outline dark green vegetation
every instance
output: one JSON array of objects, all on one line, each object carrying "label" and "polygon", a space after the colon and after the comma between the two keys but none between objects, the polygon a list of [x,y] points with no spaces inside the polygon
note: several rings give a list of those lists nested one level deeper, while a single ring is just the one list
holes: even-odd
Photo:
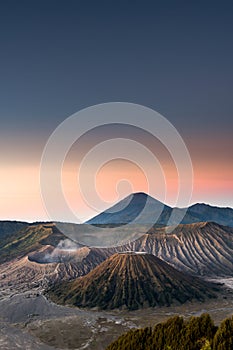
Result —
[{"label": "dark green vegetation", "polygon": [[[125,198],[110,208],[91,219],[86,223],[93,224],[112,224],[129,223],[135,220],[136,224],[154,223],[162,225],[167,225],[172,212],[174,209],[174,216],[173,221],[168,224],[176,224],[180,222],[184,224],[207,221],[213,221],[219,224],[233,227],[233,209],[229,208],[221,208],[199,203],[193,205],[186,209],[172,208],[166,205],[144,193],[134,193]],[[141,213],[146,204],[146,209],[141,216]]]},{"label": "dark green vegetation", "polygon": [[5,239],[1,239],[0,250],[0,263],[4,262],[27,255],[27,254],[40,248],[44,245],[49,244],[55,246],[62,240],[67,238],[61,233],[59,231],[54,224],[36,224],[34,225],[22,225],[18,225],[19,230],[15,229],[15,231],[11,234],[5,235]]},{"label": "dark green vegetation", "polygon": [[182,304],[189,300],[195,300],[204,301],[205,299],[215,297],[216,286],[184,273],[178,271],[160,259],[150,254],[122,253],[124,254],[115,254],[106,260],[85,276],[81,277],[69,282],[60,283],[53,286],[48,292],[49,297],[56,303],[66,304],[70,304],[81,307],[87,307],[91,308],[96,307],[103,309],[125,308],[132,310],[144,307],[168,306],[174,303]]},{"label": "dark green vegetation", "polygon": [[153,329],[149,327],[142,329],[132,330],[121,336],[114,342],[108,346],[106,350],[233,350],[233,316],[230,318],[223,321],[217,328],[208,314],[203,314],[199,317],[191,317],[187,322],[181,317],[177,316],[169,319],[166,322],[157,324]]},{"label": "dark green vegetation", "polygon": [[20,230],[25,227],[29,225],[29,224],[25,222],[13,221],[0,221],[0,245],[1,245],[8,239]]}]

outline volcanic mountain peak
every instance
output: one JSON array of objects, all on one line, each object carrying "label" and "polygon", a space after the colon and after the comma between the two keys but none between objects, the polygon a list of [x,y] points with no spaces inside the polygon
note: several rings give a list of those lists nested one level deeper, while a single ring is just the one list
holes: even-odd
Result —
[{"label": "volcanic mountain peak", "polygon": [[[203,300],[207,297],[214,297],[213,286],[205,282],[178,271],[160,259],[150,254],[129,251],[115,254],[110,257],[85,276],[70,282],[56,285],[47,292],[52,300],[59,303],[66,303],[81,307],[97,307],[103,309],[125,308],[130,309],[137,309],[143,307],[152,307],[156,306],[169,305],[175,302],[182,303],[194,299]],[[99,293],[95,293],[98,289]]]},{"label": "volcanic mountain peak", "polygon": [[146,204],[151,206],[151,205],[160,207],[164,208],[164,204],[158,200],[143,192],[137,192],[131,194],[127,196],[111,207],[104,212],[108,213],[112,213],[117,212],[120,210],[127,209],[125,208],[129,209],[133,206],[135,211],[139,206],[142,210]]},{"label": "volcanic mountain peak", "polygon": [[125,198],[125,199],[129,197],[133,197],[139,199],[139,198],[143,199],[147,199],[149,197],[153,199],[155,199],[146,193],[144,192],[134,192],[130,194],[126,197]]},{"label": "volcanic mountain peak", "polygon": [[161,202],[154,198],[142,192],[138,192],[129,195],[105,211],[91,219],[86,223],[91,224],[121,224],[134,222],[137,223],[153,223],[155,218],[161,214],[163,210],[167,210],[171,211],[171,208],[165,205]]},{"label": "volcanic mountain peak", "polygon": [[153,203],[157,203],[161,205],[165,205],[163,203],[155,198],[144,192],[136,192],[132,193],[123,199],[123,200],[130,199],[130,200],[132,199],[138,202],[143,201],[149,200],[155,202]]}]

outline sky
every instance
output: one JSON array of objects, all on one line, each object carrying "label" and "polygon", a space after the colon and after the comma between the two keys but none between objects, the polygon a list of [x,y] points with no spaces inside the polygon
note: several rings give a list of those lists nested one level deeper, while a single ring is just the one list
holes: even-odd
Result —
[{"label": "sky", "polygon": [[[49,219],[40,194],[40,160],[47,140],[56,127],[72,114],[82,109],[96,104],[117,101],[140,104],[156,110],[169,120],[179,132],[186,144],[193,162],[194,182],[191,203],[203,202],[215,205],[233,207],[233,167],[232,162],[233,140],[232,134],[233,128],[233,5],[232,1],[137,1],[97,1],[23,0],[19,1],[3,0],[0,4],[0,185],[0,220],[11,219],[32,221]],[[131,130],[105,128],[84,137],[78,144],[73,146],[64,165],[63,184],[66,198],[84,220],[97,213],[83,203],[77,183],[77,172],[81,157],[91,147],[105,138],[122,135],[134,138],[135,132]],[[121,188],[121,197],[133,191],[148,191],[147,183],[142,171],[134,164],[121,160],[115,160],[102,167],[96,178],[98,192],[106,203],[97,210],[102,210],[119,199],[115,185],[122,179],[130,182]],[[152,148],[160,160],[166,175],[168,193],[165,203],[172,204],[177,185],[174,165],[165,150],[144,133],[138,133],[137,138],[145,145]],[[161,200],[158,187],[151,194]],[[66,220],[61,213],[60,220]]]}]

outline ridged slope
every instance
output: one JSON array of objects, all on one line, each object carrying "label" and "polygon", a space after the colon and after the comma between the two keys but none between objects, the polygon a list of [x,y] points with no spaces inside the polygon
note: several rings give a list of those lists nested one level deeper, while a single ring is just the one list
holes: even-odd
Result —
[{"label": "ridged slope", "polygon": [[56,285],[47,292],[53,301],[60,303],[66,303],[81,307],[97,307],[103,309],[125,308],[130,309],[136,309],[144,307],[150,307],[167,305],[168,306],[175,302],[182,303],[192,299],[203,300],[207,297],[213,297],[212,285],[178,271],[153,255],[147,254],[144,255],[132,253],[126,253],[120,254],[116,253],[98,266],[87,275],[70,282]]},{"label": "ridged slope", "polygon": [[154,255],[173,265],[180,270],[195,274],[209,276],[233,276],[233,228],[222,226],[215,223],[204,222],[192,224],[182,225],[177,226],[171,234],[166,233],[165,228],[152,229],[146,234],[139,239],[121,248],[123,250],[130,250],[145,251]]}]

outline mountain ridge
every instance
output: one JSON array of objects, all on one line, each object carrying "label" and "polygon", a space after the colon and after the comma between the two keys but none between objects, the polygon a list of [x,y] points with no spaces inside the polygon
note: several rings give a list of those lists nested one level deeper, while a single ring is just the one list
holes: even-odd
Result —
[{"label": "mountain ridge", "polygon": [[[173,220],[170,224],[175,224],[182,223],[186,224],[203,221],[215,221],[220,224],[233,227],[233,209],[229,207],[218,207],[203,203],[196,203],[186,208],[181,208],[175,207],[173,208],[142,192],[138,192],[129,195],[118,202],[106,210],[86,221],[87,224],[97,225],[100,224],[115,224],[142,223],[149,223],[161,225],[167,225],[172,212],[174,216]],[[145,207],[145,212],[141,216],[141,212]],[[182,221],[179,220],[182,216]],[[121,208],[120,211],[116,209]]]}]

